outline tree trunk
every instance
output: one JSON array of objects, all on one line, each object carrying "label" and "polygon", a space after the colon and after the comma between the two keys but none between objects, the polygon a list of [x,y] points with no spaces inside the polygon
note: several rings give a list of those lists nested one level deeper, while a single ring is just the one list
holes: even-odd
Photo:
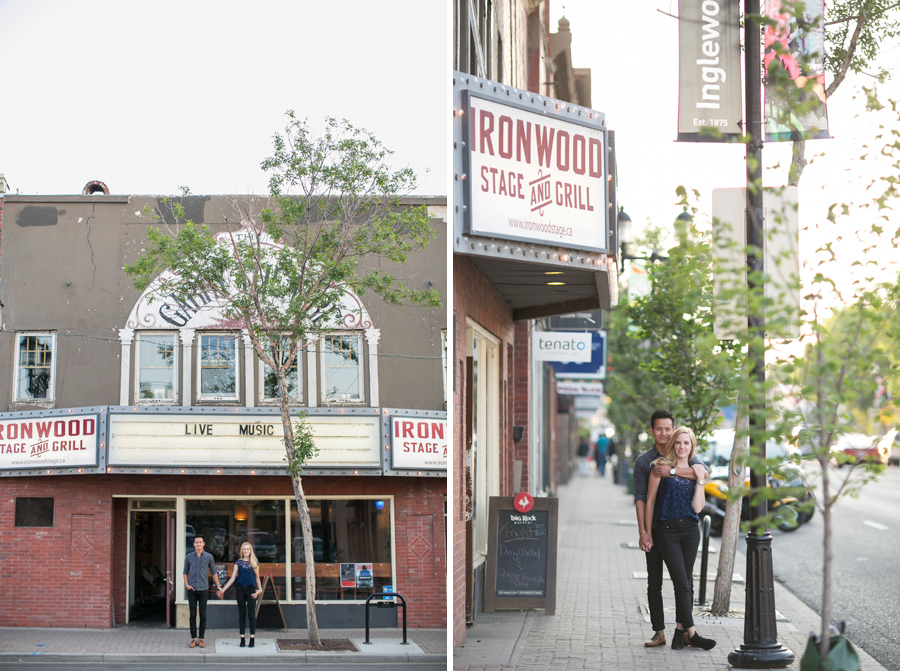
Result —
[{"label": "tree trunk", "polygon": [[792,141],[792,160],[788,175],[788,186],[797,186],[804,170],[808,162],[805,158],[805,140],[801,139]]},{"label": "tree trunk", "polygon": [[824,660],[829,651],[831,616],[832,586],[832,563],[833,557],[831,519],[831,511],[832,503],[830,496],[828,471],[829,463],[829,456],[826,451],[819,455],[819,461],[822,477],[823,544],[824,548],[823,567],[823,581],[820,644],[819,652],[820,658]]},{"label": "tree trunk", "polygon": [[[304,555],[306,568],[306,594],[308,643],[311,647],[318,648],[322,646],[318,628],[315,603],[316,584],[313,535],[309,510],[299,473],[292,472],[291,477],[299,514],[303,536]],[[293,462],[294,452],[294,437],[284,373],[283,369],[275,367],[276,377],[280,392],[280,406],[286,451],[290,465]]]},{"label": "tree trunk", "polygon": [[[727,501],[725,520],[723,524],[721,547],[711,610],[712,616],[725,617],[730,609],[730,599],[735,556],[739,538],[742,497]],[[744,484],[744,470],[749,441],[746,436],[739,438],[737,434],[747,430],[749,422],[743,402],[739,398],[735,437],[729,468],[728,484],[729,492],[740,492]]]}]

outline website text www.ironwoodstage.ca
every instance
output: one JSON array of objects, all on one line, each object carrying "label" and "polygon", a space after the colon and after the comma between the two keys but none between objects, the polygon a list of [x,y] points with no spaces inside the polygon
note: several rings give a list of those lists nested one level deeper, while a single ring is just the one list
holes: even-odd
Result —
[{"label": "website text www.ironwoodstage.ca", "polygon": [[565,227],[554,224],[538,222],[513,218],[509,218],[508,223],[509,227],[557,235],[561,238],[573,237],[573,229],[570,227]]}]

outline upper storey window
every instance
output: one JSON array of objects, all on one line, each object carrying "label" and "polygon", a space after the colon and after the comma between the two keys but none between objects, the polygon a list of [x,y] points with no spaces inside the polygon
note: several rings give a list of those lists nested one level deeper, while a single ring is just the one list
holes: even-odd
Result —
[{"label": "upper storey window", "polygon": [[237,346],[237,337],[233,334],[216,334],[204,333],[199,336],[199,400],[239,400],[239,388]]},{"label": "upper storey window", "polygon": [[354,334],[328,334],[323,339],[322,363],[323,385],[323,398],[326,403],[363,403],[363,377],[361,336]]},{"label": "upper storey window", "polygon": [[[288,399],[297,402],[302,401],[301,369],[300,364],[303,354],[303,350],[299,349],[290,367],[286,372],[285,378]],[[274,370],[267,365],[262,364],[262,401],[267,402],[272,402],[280,399],[280,392],[278,388],[277,380]],[[289,340],[283,339],[278,354],[282,363],[287,360],[290,351]]]},{"label": "upper storey window", "polygon": [[162,403],[175,401],[177,389],[176,384],[177,357],[176,334],[140,334],[138,338],[137,356],[138,360],[137,370],[138,402],[158,402]]},{"label": "upper storey window", "polygon": [[56,335],[52,333],[24,333],[17,336],[15,357],[16,369],[14,397],[17,402],[53,402],[55,397],[55,362],[54,358]]}]

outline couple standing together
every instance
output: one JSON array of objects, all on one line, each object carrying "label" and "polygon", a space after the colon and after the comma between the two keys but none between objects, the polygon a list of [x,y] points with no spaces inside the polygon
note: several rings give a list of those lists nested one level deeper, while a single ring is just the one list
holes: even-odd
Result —
[{"label": "couple standing together", "polygon": [[696,456],[696,437],[688,427],[675,428],[673,414],[664,410],[658,410],[651,415],[651,425],[654,447],[638,457],[634,467],[634,495],[639,531],[639,546],[645,552],[648,574],[648,601],[654,636],[644,646],[658,647],[666,644],[662,595],[663,567],[664,562],[674,586],[676,606],[676,627],[671,645],[672,649],[682,649],[687,645],[709,650],[717,644],[714,640],[702,637],[695,630],[693,620],[693,591],[692,574],[700,540],[699,515],[705,504],[703,484],[708,474],[702,463]]}]

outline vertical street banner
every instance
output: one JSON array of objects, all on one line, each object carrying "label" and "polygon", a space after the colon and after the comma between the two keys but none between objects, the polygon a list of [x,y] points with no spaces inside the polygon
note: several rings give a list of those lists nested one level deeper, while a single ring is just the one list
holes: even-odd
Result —
[{"label": "vertical street banner", "polygon": [[742,136],[742,96],[739,0],[679,0],[679,84],[678,141],[696,142],[700,141],[727,142]]},{"label": "vertical street banner", "polygon": [[824,63],[824,0],[810,0],[790,2],[779,0],[766,0],[763,12],[771,21],[764,30],[765,104],[765,141],[782,141],[829,138],[825,90]]}]

